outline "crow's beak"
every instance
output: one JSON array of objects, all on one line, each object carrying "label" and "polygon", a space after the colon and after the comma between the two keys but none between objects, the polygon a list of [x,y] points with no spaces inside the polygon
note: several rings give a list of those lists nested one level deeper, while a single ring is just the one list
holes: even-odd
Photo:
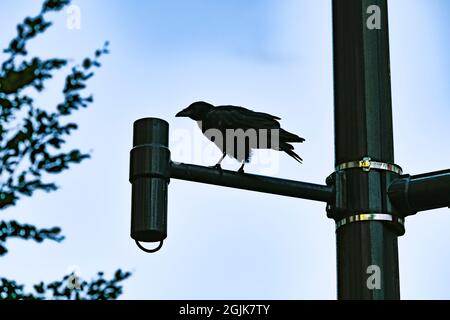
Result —
[{"label": "crow's beak", "polygon": [[187,117],[191,114],[189,110],[185,109],[181,111],[176,114],[176,117]]}]

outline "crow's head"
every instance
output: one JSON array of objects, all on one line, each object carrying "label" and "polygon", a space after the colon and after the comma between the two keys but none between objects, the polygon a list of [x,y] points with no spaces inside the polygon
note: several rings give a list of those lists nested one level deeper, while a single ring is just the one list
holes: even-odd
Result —
[{"label": "crow's head", "polygon": [[196,102],[190,105],[190,106],[176,114],[176,117],[188,117],[194,120],[198,121],[203,120],[206,114],[214,108],[214,106],[208,103],[201,101],[200,102]]}]

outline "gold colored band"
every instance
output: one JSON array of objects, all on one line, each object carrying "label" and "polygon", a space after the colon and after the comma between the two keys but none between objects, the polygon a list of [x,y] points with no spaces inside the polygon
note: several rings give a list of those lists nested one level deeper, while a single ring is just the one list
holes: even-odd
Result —
[{"label": "gold colored band", "polygon": [[362,168],[363,170],[368,172],[373,169],[377,170],[381,170],[388,171],[396,173],[400,175],[402,174],[402,168],[395,164],[386,163],[382,162],[374,161],[369,157],[366,157],[359,161],[353,161],[337,165],[335,169],[338,171],[354,168]]}]

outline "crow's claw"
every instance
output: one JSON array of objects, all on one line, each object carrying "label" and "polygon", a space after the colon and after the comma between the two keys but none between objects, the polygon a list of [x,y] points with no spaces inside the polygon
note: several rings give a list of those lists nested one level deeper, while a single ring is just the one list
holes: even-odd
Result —
[{"label": "crow's claw", "polygon": [[240,174],[245,174],[245,172],[243,168],[240,168],[237,172]]},{"label": "crow's claw", "polygon": [[220,173],[221,176],[223,174],[223,170],[220,164],[216,164],[216,165],[210,167],[210,168],[215,169],[217,169]]}]

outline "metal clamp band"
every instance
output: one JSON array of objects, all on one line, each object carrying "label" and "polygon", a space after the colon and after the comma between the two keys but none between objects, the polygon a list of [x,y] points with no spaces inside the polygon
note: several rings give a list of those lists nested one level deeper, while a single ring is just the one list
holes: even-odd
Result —
[{"label": "metal clamp band", "polygon": [[400,175],[402,174],[402,168],[395,164],[386,163],[382,162],[374,161],[369,157],[366,157],[359,161],[353,161],[337,165],[335,169],[338,171],[354,168],[361,168],[365,171],[368,172],[372,169],[389,171],[396,173]]},{"label": "metal clamp band", "polygon": [[391,222],[398,223],[403,226],[404,226],[404,219],[397,217],[395,217],[389,214],[379,213],[369,213],[367,214],[357,214],[340,220],[336,222],[336,230],[340,228],[345,225],[356,222],[371,221],[386,221]]}]

